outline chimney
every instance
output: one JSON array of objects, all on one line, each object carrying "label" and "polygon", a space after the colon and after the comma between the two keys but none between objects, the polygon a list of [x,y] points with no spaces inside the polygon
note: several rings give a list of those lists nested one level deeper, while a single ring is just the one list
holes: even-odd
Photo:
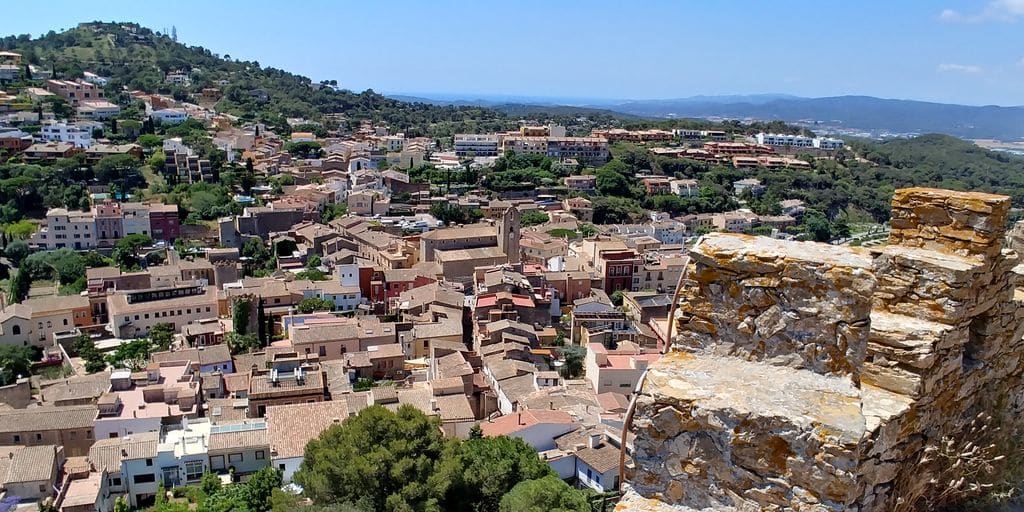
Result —
[{"label": "chimney", "polygon": [[436,398],[431,398],[430,401],[430,410],[434,413],[438,413],[439,409]]},{"label": "chimney", "polygon": [[592,449],[595,448],[601,444],[601,434],[594,432],[596,433],[590,433],[588,437],[588,441],[587,446]]},{"label": "chimney", "polygon": [[519,413],[517,415],[518,424],[521,425],[525,425],[524,421],[523,423],[522,415],[523,414]]}]

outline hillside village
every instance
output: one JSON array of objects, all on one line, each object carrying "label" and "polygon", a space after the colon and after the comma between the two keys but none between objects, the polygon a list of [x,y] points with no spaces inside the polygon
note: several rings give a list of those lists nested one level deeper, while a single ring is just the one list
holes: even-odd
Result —
[{"label": "hillside village", "polygon": [[[32,355],[30,373],[7,375],[0,387],[0,452],[0,489],[27,502],[52,502],[60,511],[113,510],[119,499],[134,509],[152,506],[163,491],[198,482],[208,472],[237,483],[265,468],[279,469],[286,485],[302,465],[306,443],[370,406],[411,406],[437,420],[445,437],[510,436],[524,440],[562,479],[598,493],[616,493],[620,486],[620,452],[633,455],[633,435],[622,439],[628,411],[646,373],[672,346],[673,305],[696,241],[711,232],[754,234],[786,243],[804,239],[870,246],[884,243],[889,227],[876,222],[856,233],[796,195],[780,197],[758,174],[770,171],[811,171],[852,154],[844,140],[809,135],[716,129],[635,129],[570,126],[522,118],[515,128],[437,137],[401,131],[378,119],[344,117],[260,119],[219,108],[226,94],[239,95],[238,86],[225,77],[198,88],[202,70],[174,69],[162,74],[162,92],[127,87],[111,95],[111,79],[92,69],[59,76],[16,51],[0,51],[0,149],[6,160],[0,194],[27,214],[4,217],[8,293],[0,310],[0,345],[26,348]],[[623,153],[719,170],[725,185],[655,167],[613,177],[605,166]],[[638,190],[645,208],[616,213],[607,189]],[[244,91],[246,104],[267,102],[273,92],[256,87]]]}]

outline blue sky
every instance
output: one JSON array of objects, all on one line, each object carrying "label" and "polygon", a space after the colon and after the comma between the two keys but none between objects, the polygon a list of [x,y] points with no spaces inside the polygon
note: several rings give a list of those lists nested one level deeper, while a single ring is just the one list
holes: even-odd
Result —
[{"label": "blue sky", "polygon": [[345,88],[389,92],[599,98],[674,98],[702,94],[784,93],[805,96],[856,94],[971,104],[1024,105],[1024,0],[840,0],[716,1],[527,0],[503,2],[433,0],[376,2],[364,1],[107,1],[91,2],[48,0],[44,2],[21,2],[0,17],[0,34],[38,34],[70,27],[82,21],[134,21],[159,31],[175,25],[181,42],[321,79],[335,79]]}]

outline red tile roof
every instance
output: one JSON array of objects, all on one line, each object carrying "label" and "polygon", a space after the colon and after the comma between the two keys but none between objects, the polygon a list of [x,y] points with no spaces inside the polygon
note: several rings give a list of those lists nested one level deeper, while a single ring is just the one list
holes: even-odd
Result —
[{"label": "red tile roof", "polygon": [[555,410],[525,410],[501,417],[493,421],[481,423],[482,432],[484,436],[493,437],[512,434],[540,424],[570,424],[574,422],[572,416],[565,411]]}]

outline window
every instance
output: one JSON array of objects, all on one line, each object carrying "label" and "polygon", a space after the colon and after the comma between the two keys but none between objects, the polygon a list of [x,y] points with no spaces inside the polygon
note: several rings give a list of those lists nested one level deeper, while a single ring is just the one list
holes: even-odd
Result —
[{"label": "window", "polygon": [[13,438],[13,442],[16,443],[20,443],[21,439],[20,435],[14,435]]},{"label": "window", "polygon": [[65,319],[63,319],[63,325],[67,326],[68,325],[68,321],[65,317]]},{"label": "window", "polygon": [[146,466],[149,467],[153,465],[153,459],[147,458],[146,461]]},{"label": "window", "polygon": [[40,486],[39,484],[39,492],[41,493],[45,493],[46,491],[46,486],[45,484],[41,484]]},{"label": "window", "polygon": [[201,460],[196,460],[194,461],[189,461],[185,462],[185,477],[187,481],[191,481],[198,480],[202,477],[203,471],[203,464]]},{"label": "window", "polygon": [[233,454],[229,454],[228,457],[228,462],[231,463],[239,463],[243,461],[243,454],[241,453],[235,453]]},{"label": "window", "polygon": [[587,477],[588,479],[592,478],[592,470],[589,468],[588,467],[586,474],[587,472]]},{"label": "window", "polygon": [[18,325],[14,325],[12,329],[12,333],[15,335],[20,335],[21,333],[21,327]]},{"label": "window", "polygon": [[86,437],[87,439],[91,439],[93,438],[93,434],[92,430],[87,430],[86,433]]},{"label": "window", "polygon": [[41,433],[36,433],[35,435],[36,441],[40,441],[42,440],[42,436]]},{"label": "window", "polygon": [[255,459],[258,460],[264,460],[265,458],[265,453],[263,450],[259,450],[255,452]]},{"label": "window", "polygon": [[140,474],[133,477],[133,481],[135,484],[148,483],[152,483],[156,481],[156,474]]},{"label": "window", "polygon": [[118,487],[122,485],[121,478],[119,477],[114,477],[110,479],[110,485]]}]

